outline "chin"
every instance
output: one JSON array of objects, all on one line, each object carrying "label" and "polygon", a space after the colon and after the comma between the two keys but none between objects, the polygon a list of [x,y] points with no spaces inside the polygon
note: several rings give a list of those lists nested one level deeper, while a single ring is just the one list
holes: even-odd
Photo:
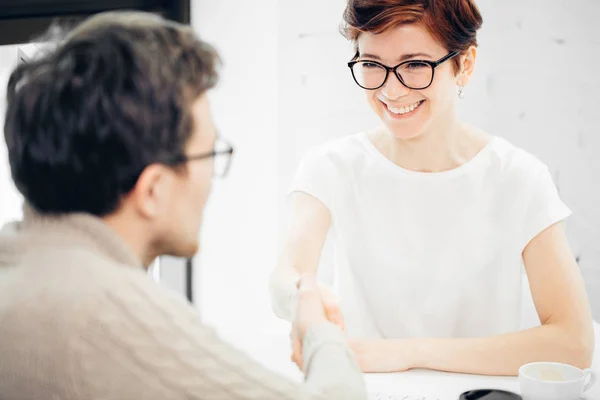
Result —
[{"label": "chin", "polygon": [[393,138],[401,140],[411,140],[416,139],[422,136],[424,131],[425,131],[425,127],[420,124],[418,125],[420,126],[410,125],[391,124],[384,121],[384,125],[387,131],[391,134]]},{"label": "chin", "polygon": [[179,257],[186,258],[191,258],[195,256],[198,253],[199,249],[199,243],[196,239],[196,241],[192,243],[188,243],[182,250],[180,253]]},{"label": "chin", "polygon": [[388,131],[395,139],[406,140],[410,140],[418,138],[422,135],[422,129],[408,129],[403,127],[391,126],[386,123],[386,127]]},{"label": "chin", "polygon": [[167,250],[162,252],[163,254],[175,257],[182,258],[191,258],[195,256],[198,252],[199,248],[199,244],[198,239],[194,241],[187,241],[171,242],[166,246]]}]

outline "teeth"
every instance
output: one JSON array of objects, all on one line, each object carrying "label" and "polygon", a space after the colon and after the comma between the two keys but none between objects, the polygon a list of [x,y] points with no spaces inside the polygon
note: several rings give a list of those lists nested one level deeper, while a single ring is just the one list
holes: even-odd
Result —
[{"label": "teeth", "polygon": [[414,104],[409,106],[405,106],[397,108],[387,105],[389,111],[390,110],[392,113],[397,114],[405,114],[412,111],[417,108],[420,104],[420,102],[418,102]]}]

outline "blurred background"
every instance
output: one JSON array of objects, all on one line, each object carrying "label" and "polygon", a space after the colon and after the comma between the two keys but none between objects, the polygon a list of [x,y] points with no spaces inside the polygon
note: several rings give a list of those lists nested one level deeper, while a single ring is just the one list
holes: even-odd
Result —
[{"label": "blurred background", "polygon": [[[205,216],[200,252],[192,262],[193,275],[190,283],[201,318],[227,339],[242,347],[249,336],[287,333],[289,325],[276,319],[271,311],[267,287],[268,276],[276,264],[286,220],[286,193],[302,155],[312,146],[337,137],[353,134],[377,124],[345,64],[353,54],[351,45],[338,33],[345,0],[244,0],[132,1],[126,7],[150,9],[192,24],[196,31],[219,50],[224,62],[220,85],[210,93],[214,118],[222,135],[233,141],[237,150],[229,177],[217,182]],[[574,211],[567,224],[568,234],[584,277],[595,319],[600,321],[600,156],[600,123],[598,94],[600,90],[600,31],[595,17],[600,14],[599,0],[482,0],[478,2],[485,23],[479,35],[479,54],[475,73],[460,104],[460,114],[466,120],[533,153],[548,164],[564,201]],[[27,26],[44,26],[37,17],[21,20],[6,11],[25,1],[0,0],[0,96],[0,115],[4,118],[6,80],[22,55],[36,50],[21,44],[27,40]],[[11,182],[3,139],[0,145],[0,223],[21,217],[21,199]],[[185,296],[187,286],[185,260],[161,259],[160,280]],[[325,249],[323,279],[331,280],[331,271],[326,268],[331,249]],[[102,1],[103,7],[121,7],[125,1]],[[45,17],[55,17],[52,6],[45,11]]]}]

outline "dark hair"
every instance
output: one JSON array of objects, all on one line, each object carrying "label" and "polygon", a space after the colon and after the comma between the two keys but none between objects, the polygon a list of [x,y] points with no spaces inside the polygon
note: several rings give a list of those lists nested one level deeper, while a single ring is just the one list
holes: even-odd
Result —
[{"label": "dark hair", "polygon": [[12,177],[18,189],[29,203],[40,212],[52,214],[76,212],[85,212],[100,216],[106,215],[116,210],[123,195],[131,191],[142,171],[149,165],[155,163],[171,164],[182,155],[193,128],[191,105],[201,95],[216,84],[219,59],[213,48],[198,38],[190,27],[165,20],[155,15],[138,12],[111,12],[93,16],[67,34],[55,47],[28,63],[19,65],[12,73],[8,82],[5,134]]},{"label": "dark hair", "polygon": [[[341,27],[342,34],[349,40],[356,42],[361,33],[366,32],[377,34],[394,27],[411,24],[423,23],[435,39],[449,51],[456,51],[463,53],[471,46],[477,46],[476,34],[482,23],[482,18],[474,0],[348,0]],[[460,60],[456,56],[453,61],[457,70]]]}]

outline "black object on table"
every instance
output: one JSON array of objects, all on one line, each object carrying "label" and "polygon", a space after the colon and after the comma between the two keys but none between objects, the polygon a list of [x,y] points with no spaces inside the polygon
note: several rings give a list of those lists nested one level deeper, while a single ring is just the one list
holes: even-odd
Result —
[{"label": "black object on table", "polygon": [[515,393],[502,390],[490,389],[477,389],[479,390],[474,390],[463,393],[459,398],[459,400],[522,400],[521,396]]}]

